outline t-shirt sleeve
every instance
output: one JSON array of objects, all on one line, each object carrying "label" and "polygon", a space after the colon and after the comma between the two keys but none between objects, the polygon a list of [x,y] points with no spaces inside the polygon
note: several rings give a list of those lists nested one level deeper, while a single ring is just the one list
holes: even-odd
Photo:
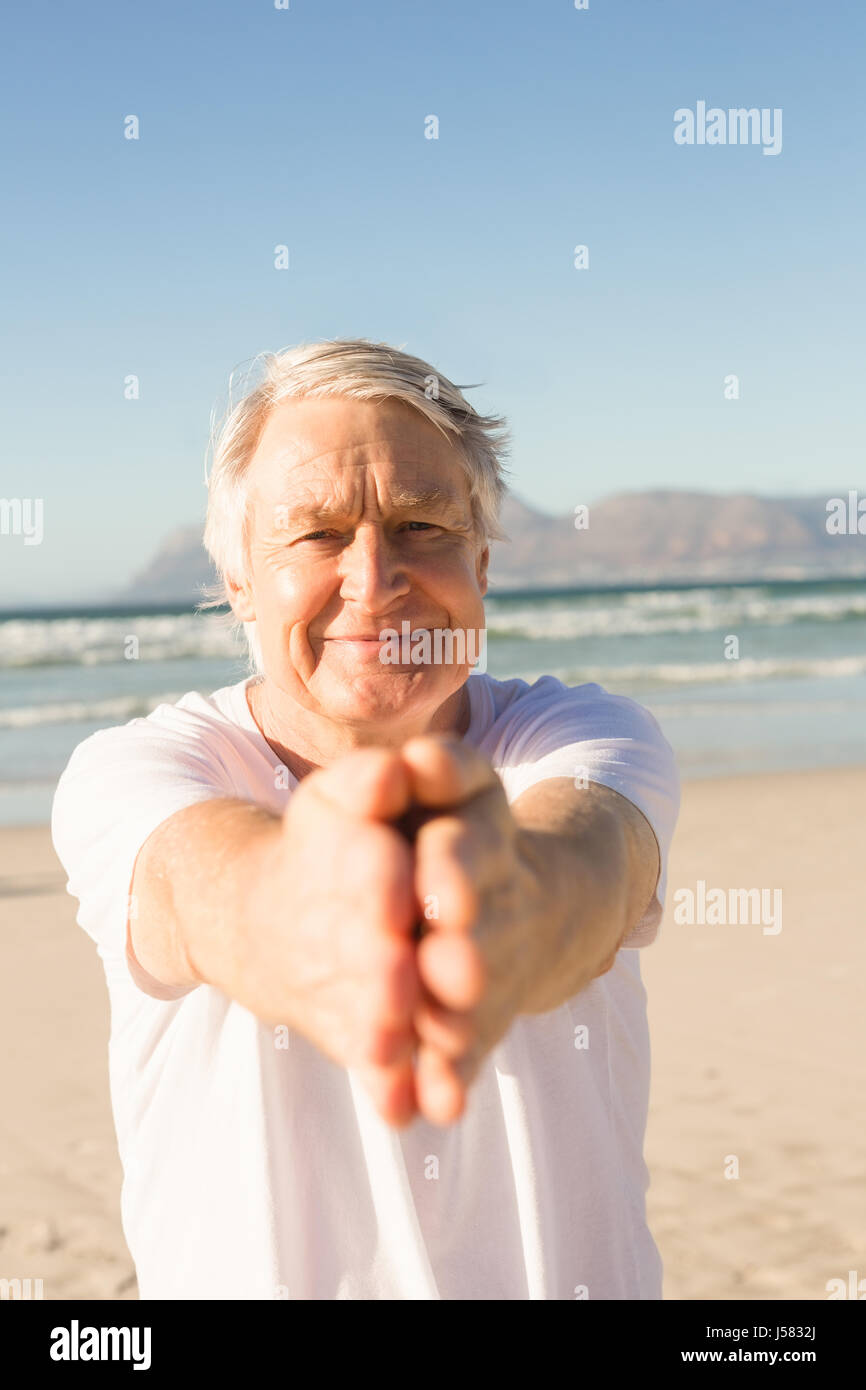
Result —
[{"label": "t-shirt sleeve", "polygon": [[78,900],[77,921],[94,941],[107,971],[125,970],[138,988],[157,999],[179,999],[196,986],[170,988],[153,979],[127,951],[127,925],[136,908],[129,897],[137,853],[154,830],[177,811],[210,799],[236,796],[227,768],[219,757],[219,739],[208,722],[176,706],[160,706],[151,716],[93,734],[76,747],[60,779],[52,807],[53,844],[68,877],[67,891]]},{"label": "t-shirt sleeve", "polygon": [[652,828],[659,848],[660,872],[654,896],[642,918],[620,944],[627,948],[640,948],[654,942],[663,911],[666,888],[668,855],[680,805],[680,781],[673,752],[651,712],[625,696],[611,695],[596,684],[569,687],[552,677],[544,677],[533,685],[515,708],[516,718],[495,758],[510,802],[536,783],[551,778],[569,777],[577,787],[590,781],[610,787],[637,807]]}]

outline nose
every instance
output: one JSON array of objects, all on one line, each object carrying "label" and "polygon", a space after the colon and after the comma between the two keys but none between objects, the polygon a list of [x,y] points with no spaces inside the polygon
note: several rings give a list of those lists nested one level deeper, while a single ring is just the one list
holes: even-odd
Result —
[{"label": "nose", "polygon": [[358,526],[350,543],[342,549],[340,557],[341,586],[340,593],[343,599],[354,602],[372,614],[383,614],[398,599],[409,592],[411,585],[397,548],[389,539],[379,524],[365,523]]}]

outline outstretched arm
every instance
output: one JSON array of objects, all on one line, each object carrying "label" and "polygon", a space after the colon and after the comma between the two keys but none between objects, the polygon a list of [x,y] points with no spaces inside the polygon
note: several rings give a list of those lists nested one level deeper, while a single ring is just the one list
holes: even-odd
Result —
[{"label": "outstretched arm", "polygon": [[488,760],[469,746],[443,736],[410,741],[401,752],[411,774],[414,799],[439,812],[418,830],[415,843],[417,896],[432,908],[419,949],[419,970],[425,994],[414,1018],[420,1040],[416,1078],[419,1107],[432,1122],[447,1123],[463,1111],[467,1088],[485,1056],[519,1015],[553,1010],[612,967],[619,946],[649,905],[659,874],[659,850],[652,830],[642,814],[621,795],[596,783],[577,790],[570,778],[553,778],[534,785],[509,806],[502,785]]}]

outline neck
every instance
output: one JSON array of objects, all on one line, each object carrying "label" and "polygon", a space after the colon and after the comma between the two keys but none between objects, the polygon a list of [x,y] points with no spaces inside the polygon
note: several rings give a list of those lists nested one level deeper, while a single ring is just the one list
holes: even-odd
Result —
[{"label": "neck", "polygon": [[469,695],[465,683],[429,716],[411,725],[388,723],[381,726],[372,725],[356,726],[332,722],[305,709],[280,692],[278,703],[265,676],[247,685],[247,704],[254,719],[266,742],[298,781],[310,772],[328,764],[349,751],[365,747],[398,748],[410,738],[427,733],[453,732],[461,736],[468,730],[470,719]]}]

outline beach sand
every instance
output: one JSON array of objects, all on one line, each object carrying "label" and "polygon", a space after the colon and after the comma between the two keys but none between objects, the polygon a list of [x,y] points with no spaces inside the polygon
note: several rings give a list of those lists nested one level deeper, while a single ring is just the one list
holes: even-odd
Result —
[{"label": "beach sand", "polygon": [[[864,908],[866,768],[688,782],[669,872],[667,913],[657,942],[642,953],[653,1046],[652,1090],[646,1154],[650,1171],[649,1220],[664,1261],[666,1299],[826,1299],[828,1279],[866,1278],[866,1059],[862,977],[866,912]],[[107,1073],[108,1000],[96,949],[78,925],[46,827],[0,830],[0,1278],[42,1278],[44,1298],[135,1299],[138,1293],[119,1218],[120,1171],[109,1105]],[[757,925],[678,925],[674,920],[674,893],[702,881],[710,888],[782,888],[782,931],[772,936]]]},{"label": "beach sand", "polygon": [[[652,1087],[646,1154],[651,1177],[647,1214],[665,1264],[666,1299],[827,1299],[827,1281],[857,1270],[866,1279],[866,1012],[862,1003],[866,947],[866,768],[742,777],[685,785],[682,816],[671,860],[666,911],[660,937],[643,955],[652,1042]],[[712,888],[782,888],[782,931],[772,936],[757,925],[676,925],[673,895],[679,887],[695,887],[699,878]],[[724,1177],[729,1154],[739,1159],[739,1177]]]}]

